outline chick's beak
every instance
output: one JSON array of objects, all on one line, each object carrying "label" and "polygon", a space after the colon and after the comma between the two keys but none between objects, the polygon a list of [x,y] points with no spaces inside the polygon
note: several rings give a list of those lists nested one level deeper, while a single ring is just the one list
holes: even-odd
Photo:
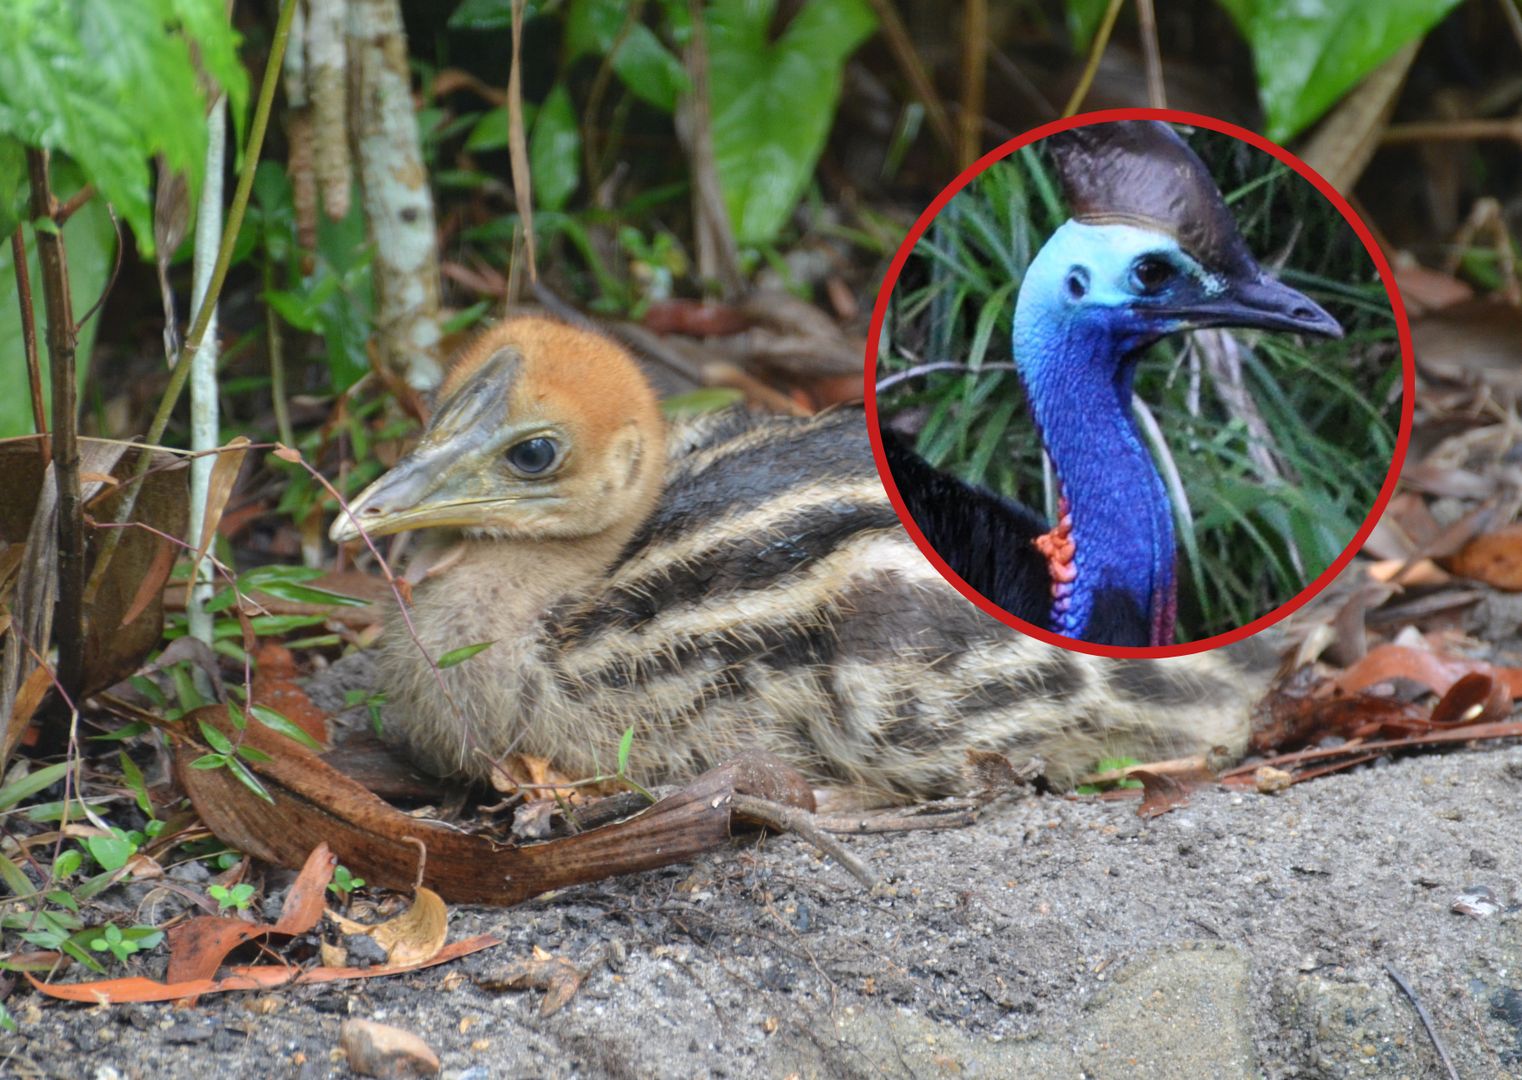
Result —
[{"label": "chick's beak", "polygon": [[333,523],[329,531],[330,540],[339,543],[359,538],[361,525],[366,534],[372,537],[431,527],[465,528],[482,524],[484,507],[489,503],[501,504],[502,495],[465,490],[476,485],[466,483],[456,470],[450,469],[437,452],[416,451],[400,460],[394,467],[366,488]]}]

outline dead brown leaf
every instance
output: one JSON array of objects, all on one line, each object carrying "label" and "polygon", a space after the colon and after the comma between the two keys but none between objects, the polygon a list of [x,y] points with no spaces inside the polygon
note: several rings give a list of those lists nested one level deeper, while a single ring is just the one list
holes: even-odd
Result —
[{"label": "dead brown leaf", "polygon": [[580,986],[586,975],[570,961],[551,954],[534,945],[531,957],[510,963],[502,972],[490,978],[477,980],[477,985],[484,990],[497,991],[537,988],[547,991],[538,1011],[541,1017],[548,1017],[568,1003]]},{"label": "dead brown leaf", "polygon": [[1191,784],[1177,775],[1157,773],[1142,769],[1132,769],[1129,776],[1143,783],[1143,798],[1137,809],[1137,815],[1145,820],[1156,817],[1188,804]]},{"label": "dead brown leaf", "polygon": [[[323,843],[311,852],[290,892],[280,920],[275,924],[257,923],[226,916],[205,916],[193,918],[170,929],[168,933],[169,958],[165,979],[171,984],[210,981],[228,954],[240,945],[271,934],[298,935],[313,929],[322,913],[322,896],[338,862]],[[316,894],[315,914],[311,897]]]},{"label": "dead brown leaf", "polygon": [[443,900],[431,890],[420,886],[408,911],[368,930],[369,936],[385,949],[390,963],[396,965],[420,964],[428,960],[442,948],[447,938],[447,909]]},{"label": "dead brown leaf", "polygon": [[217,532],[218,526],[246,455],[250,441],[246,436],[240,435],[231,440],[215,454],[215,460],[208,482],[205,513],[198,545],[194,558],[197,563],[204,558]]},{"label": "dead brown leaf", "polygon": [[1483,582],[1497,588],[1513,591],[1522,590],[1522,525],[1513,525],[1474,538],[1449,561],[1449,569],[1455,574]]}]

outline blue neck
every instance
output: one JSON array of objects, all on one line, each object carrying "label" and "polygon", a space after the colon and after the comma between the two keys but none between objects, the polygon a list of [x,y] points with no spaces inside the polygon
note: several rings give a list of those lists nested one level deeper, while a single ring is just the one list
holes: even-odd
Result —
[{"label": "blue neck", "polygon": [[1013,350],[1048,454],[1058,476],[1071,515],[1076,573],[1066,606],[1054,606],[1051,629],[1066,636],[1085,638],[1098,595],[1120,591],[1147,615],[1149,644],[1172,644],[1173,634],[1175,543],[1171,508],[1165,487],[1131,411],[1131,400],[1136,358],[1154,334],[1138,337],[1101,309],[1042,302],[1044,269],[1039,254],[1022,286],[1016,317]]}]

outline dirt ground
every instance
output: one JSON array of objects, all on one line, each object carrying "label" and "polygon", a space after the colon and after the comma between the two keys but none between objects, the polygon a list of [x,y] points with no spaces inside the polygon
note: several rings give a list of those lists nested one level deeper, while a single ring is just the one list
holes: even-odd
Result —
[{"label": "dirt ground", "polygon": [[[794,838],[742,842],[691,865],[573,889],[508,910],[456,909],[451,934],[498,933],[503,945],[448,966],[406,976],[295,990],[210,997],[197,1006],[80,1007],[12,997],[21,1032],[5,1041],[0,1074],[27,1077],[351,1076],[337,1047],[340,1022],[359,1016],[405,1027],[429,1041],[452,1078],[725,1076],[1421,1077],[1446,1075],[1412,1004],[1388,974],[1398,972],[1425,1007],[1461,1078],[1522,1076],[1522,820],[1522,746],[1408,759],[1298,786],[1277,796],[1201,791],[1186,808],[1143,822],[1132,805],[1031,797],[997,809],[966,830],[855,838],[849,842],[887,884],[876,896]],[[541,991],[494,992],[477,985],[536,947],[581,966],[587,978],[569,1005],[543,1018]],[[1466,895],[1477,916],[1453,909]]]}]

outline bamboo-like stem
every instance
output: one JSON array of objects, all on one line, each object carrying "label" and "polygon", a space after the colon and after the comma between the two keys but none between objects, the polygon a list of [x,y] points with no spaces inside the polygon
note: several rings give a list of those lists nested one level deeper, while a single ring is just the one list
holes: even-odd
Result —
[{"label": "bamboo-like stem", "polygon": [[1144,60],[1148,93],[1148,103],[1152,108],[1167,108],[1165,85],[1163,75],[1161,54],[1158,38],[1154,0],[1136,0],[1140,36]]},{"label": "bamboo-like stem", "polygon": [[983,118],[988,50],[988,15],[987,0],[966,0],[964,7],[964,21],[962,39],[962,88],[959,120],[958,157],[958,169],[965,169],[979,157],[981,123]]},{"label": "bamboo-like stem", "polygon": [[[46,437],[48,430],[45,403],[43,397],[31,285],[23,227],[18,225],[11,238],[12,259],[15,269],[24,355],[27,367],[31,402],[35,431]],[[45,437],[38,441],[44,468],[51,459],[50,440]]]},{"label": "bamboo-like stem", "polygon": [[1091,47],[1089,56],[1079,81],[1062,113],[1064,117],[1072,116],[1078,112],[1091,86],[1101,60],[1113,31],[1123,0],[1111,0],[1097,31]]},{"label": "bamboo-like stem", "polygon": [[58,496],[57,518],[59,595],[54,624],[59,656],[58,679],[67,694],[76,697],[83,680],[85,551],[78,442],[75,364],[76,335],[69,289],[67,258],[61,234],[53,217],[59,207],[49,184],[49,151],[30,147],[27,152],[31,202],[46,314],[52,400],[52,461]]},{"label": "bamboo-like stem", "polygon": [[[192,319],[198,319],[203,308],[208,309],[204,343],[188,359],[193,366],[190,385],[191,450],[208,451],[218,446],[219,435],[216,367],[218,356],[216,299],[207,297],[214,261],[211,254],[222,224],[223,202],[223,172],[226,142],[226,95],[220,93],[208,116],[205,176],[197,213],[192,289]],[[212,562],[192,556],[191,583],[186,599],[189,635],[211,646],[214,620],[206,606],[213,594]],[[193,553],[201,549],[214,456],[207,454],[193,458],[190,465],[190,495],[188,545]],[[202,692],[211,690],[208,680]],[[179,363],[188,362],[182,354]]]},{"label": "bamboo-like stem", "polygon": [[[299,0],[283,0],[271,45],[243,157],[243,166],[223,228],[218,254],[206,295],[207,299],[196,316],[145,438],[150,445],[160,442],[189,375],[191,365],[184,360],[198,351],[205,336],[209,320],[226,278],[238,234],[246,212],[256,169],[266,132],[293,16]],[[131,520],[141,485],[136,482],[148,470],[152,455],[144,452],[139,457],[131,482],[126,485],[116,519],[118,524]],[[85,593],[86,602],[93,598],[108,568],[118,540],[125,530],[108,530]]]},{"label": "bamboo-like stem", "polygon": [[[271,396],[279,440],[286,446],[295,446],[295,440],[287,397],[287,392],[283,345],[279,316],[272,305],[265,305],[267,345],[271,382]],[[267,293],[273,291],[275,286],[273,266],[267,258],[264,267],[264,286]]]}]

